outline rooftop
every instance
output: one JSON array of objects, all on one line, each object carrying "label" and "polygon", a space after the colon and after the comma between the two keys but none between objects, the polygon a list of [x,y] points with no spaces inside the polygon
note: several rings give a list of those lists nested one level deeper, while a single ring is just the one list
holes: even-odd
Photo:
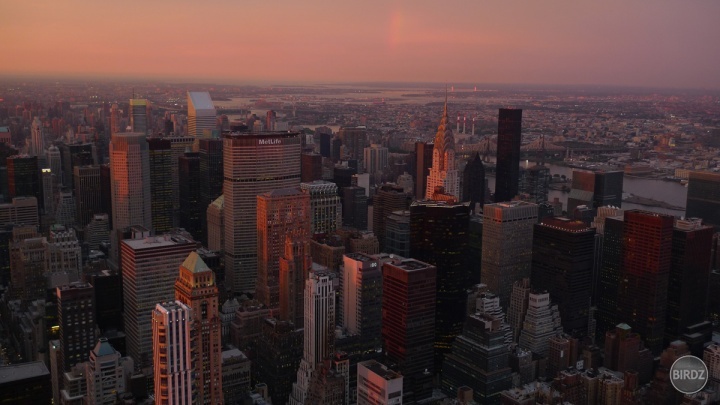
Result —
[{"label": "rooftop", "polygon": [[193,273],[198,273],[210,271],[209,267],[206,264],[203,260],[198,254],[197,252],[193,251],[188,256],[182,264],[182,268],[183,267],[189,270]]},{"label": "rooftop", "polygon": [[215,107],[210,95],[209,92],[191,92],[187,92],[189,104],[191,102],[195,110],[215,110]]},{"label": "rooftop", "polygon": [[371,360],[360,363],[367,369],[388,381],[400,378],[402,378],[402,375],[394,371],[389,369],[384,365],[374,360]]},{"label": "rooftop", "polygon": [[0,384],[4,384],[36,377],[46,376],[50,374],[48,369],[42,361],[38,361],[36,362],[22,363],[3,366],[0,366]]}]

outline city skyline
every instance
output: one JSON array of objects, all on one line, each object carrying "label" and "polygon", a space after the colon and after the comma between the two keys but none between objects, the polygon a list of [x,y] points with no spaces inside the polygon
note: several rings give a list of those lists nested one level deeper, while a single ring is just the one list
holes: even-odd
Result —
[{"label": "city skyline", "polygon": [[706,46],[707,39],[720,37],[720,28],[713,20],[720,10],[718,2],[692,3],[667,0],[651,5],[622,3],[618,1],[584,4],[561,0],[559,8],[540,3],[514,1],[495,4],[453,2],[440,10],[435,2],[338,4],[327,5],[314,1],[278,5],[234,3],[218,0],[209,4],[189,3],[179,7],[164,1],[141,5],[143,12],[127,19],[127,10],[136,9],[135,1],[113,4],[75,0],[61,4],[50,2],[33,3],[33,8],[20,1],[10,1],[0,18],[0,34],[4,39],[5,57],[0,63],[0,77],[7,76],[162,80],[206,82],[434,82],[491,84],[596,85],[720,89],[720,77],[713,71],[720,63],[720,49]]}]

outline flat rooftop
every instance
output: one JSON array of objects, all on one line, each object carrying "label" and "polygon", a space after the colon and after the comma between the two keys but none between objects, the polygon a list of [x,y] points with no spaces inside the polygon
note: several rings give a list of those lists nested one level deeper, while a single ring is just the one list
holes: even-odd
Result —
[{"label": "flat rooftop", "polygon": [[398,378],[402,378],[402,375],[394,371],[389,369],[384,365],[374,360],[370,360],[362,363],[361,364],[370,371],[387,380],[393,380]]},{"label": "flat rooftop", "polygon": [[4,384],[36,377],[41,377],[47,375],[49,376],[50,372],[42,361],[16,364],[0,366],[0,384]]}]

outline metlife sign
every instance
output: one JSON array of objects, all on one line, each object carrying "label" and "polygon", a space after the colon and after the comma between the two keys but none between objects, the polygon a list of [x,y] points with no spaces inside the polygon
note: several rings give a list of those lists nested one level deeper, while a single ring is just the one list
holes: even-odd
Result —
[{"label": "metlife sign", "polygon": [[259,139],[258,142],[259,145],[276,145],[281,144],[282,140],[277,138],[272,138],[274,139]]}]

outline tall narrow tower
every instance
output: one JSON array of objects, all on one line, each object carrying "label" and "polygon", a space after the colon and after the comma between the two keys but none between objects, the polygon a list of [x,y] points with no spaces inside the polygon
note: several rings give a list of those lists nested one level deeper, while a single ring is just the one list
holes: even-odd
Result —
[{"label": "tall narrow tower", "polygon": [[130,123],[133,132],[140,133],[146,135],[148,131],[148,100],[144,99],[136,99],[134,98],[129,100],[130,116]]},{"label": "tall narrow tower", "polygon": [[32,156],[44,156],[44,140],[42,123],[38,117],[34,117],[31,128],[31,149],[28,153]]},{"label": "tall narrow tower", "polygon": [[497,160],[496,176],[495,203],[512,200],[518,193],[519,189],[519,168],[521,139],[522,113],[522,109],[500,109],[498,123]]},{"label": "tall narrow tower", "polygon": [[191,330],[192,316],[192,311],[189,307],[178,301],[158,303],[152,313],[153,354],[155,401],[160,404],[185,405],[198,402],[193,401],[192,354],[192,334]]},{"label": "tall narrow tower", "polygon": [[442,117],[434,141],[432,164],[429,175],[427,179],[427,185],[425,199],[432,199],[436,187],[443,187],[445,194],[450,194],[460,199],[459,179],[455,164],[455,147],[453,134],[449,120],[446,100]]},{"label": "tall narrow tower", "polygon": [[195,383],[197,391],[197,404],[219,404],[223,403],[222,384],[221,323],[219,315],[218,288],[215,282],[215,275],[198,254],[193,250],[181,266],[179,276],[175,283],[175,299],[192,309],[194,315],[191,324],[192,333],[195,339],[195,348],[193,352],[193,363],[195,367]]},{"label": "tall narrow tower", "polygon": [[110,150],[111,192],[113,210],[112,215],[112,221],[115,229],[121,229],[138,224],[148,229],[152,229],[149,153],[148,144],[144,133],[118,133],[112,135]]}]

